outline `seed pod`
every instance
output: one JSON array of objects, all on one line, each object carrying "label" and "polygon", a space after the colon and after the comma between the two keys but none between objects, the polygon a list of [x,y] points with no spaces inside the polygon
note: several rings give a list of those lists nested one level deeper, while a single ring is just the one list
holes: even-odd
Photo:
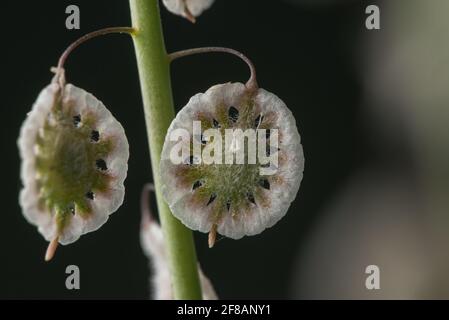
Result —
[{"label": "seed pod", "polygon": [[127,172],[128,144],[123,128],[102,103],[89,93],[70,84],[62,87],[55,82],[43,89],[21,128],[18,144],[21,158],[21,176],[23,188],[20,194],[20,203],[24,215],[29,222],[37,226],[39,231],[48,241],[58,239],[61,244],[68,244],[74,242],[83,234],[96,230],[107,221],[109,215],[118,209],[124,198],[124,181]]},{"label": "seed pod", "polygon": [[[189,228],[203,232],[210,232],[209,245],[213,245],[216,232],[233,239],[238,239],[246,235],[255,235],[272,226],[285,215],[291,203],[295,198],[303,176],[304,160],[300,138],[293,115],[283,102],[275,95],[262,89],[252,93],[242,83],[228,83],[214,86],[205,92],[193,96],[185,107],[177,114],[168,131],[161,156],[160,171],[163,195],[174,215]],[[234,135],[229,142],[226,138],[227,129],[257,132],[257,157],[255,163],[249,162],[252,144],[236,139]],[[199,141],[202,159],[190,154],[189,158],[178,164],[173,159],[178,150],[192,150]],[[229,155],[235,156],[234,164],[227,164],[225,160],[220,164],[207,162],[204,157],[212,148],[216,160]],[[218,129],[223,139],[220,147],[211,148],[219,138],[214,136],[213,142],[207,133],[213,128]],[[260,156],[265,143],[265,155],[278,160],[263,164]],[[183,131],[188,133],[181,141],[174,139],[174,133]],[[201,133],[195,132],[193,121],[201,121]],[[237,163],[237,154],[243,152],[245,163]]]},{"label": "seed pod", "polygon": [[198,17],[203,11],[207,9],[213,4],[214,0],[163,0],[165,7],[171,12],[182,17],[186,18],[192,22],[195,22],[195,17]]},{"label": "seed pod", "polygon": [[[141,247],[149,260],[152,273],[150,279],[150,283],[152,290],[152,298],[156,300],[174,300],[174,295],[172,286],[166,245],[163,233],[159,224],[155,221],[150,209],[149,200],[149,191],[154,189],[151,185],[147,185],[142,192],[141,204],[142,216],[140,234]],[[198,262],[198,271],[203,300],[217,300],[218,298],[214,288],[210,280],[203,272]]]}]

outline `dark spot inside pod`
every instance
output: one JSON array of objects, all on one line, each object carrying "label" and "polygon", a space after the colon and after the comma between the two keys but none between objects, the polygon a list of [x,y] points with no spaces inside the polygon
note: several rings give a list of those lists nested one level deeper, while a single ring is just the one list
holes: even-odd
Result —
[{"label": "dark spot inside pod", "polygon": [[184,163],[188,165],[192,165],[195,164],[195,157],[192,155],[191,155],[185,159],[184,162]]},{"label": "dark spot inside pod", "polygon": [[259,181],[259,185],[264,188],[268,190],[270,189],[270,184],[268,180],[269,179],[262,179]]},{"label": "dark spot inside pod", "polygon": [[231,201],[228,199],[226,203],[227,212],[228,210],[229,212],[231,205]]},{"label": "dark spot inside pod", "polygon": [[239,117],[239,112],[235,107],[231,106],[228,111],[228,116],[231,121],[235,123],[235,121],[236,123]]},{"label": "dark spot inside pod", "polygon": [[101,170],[103,171],[107,170],[107,166],[105,161],[102,159],[97,159],[96,162],[96,167]]},{"label": "dark spot inside pod", "polygon": [[198,181],[195,181],[192,187],[192,190],[194,190],[202,186],[203,184],[200,180],[196,180]]},{"label": "dark spot inside pod", "polygon": [[86,198],[90,199],[91,200],[95,199],[94,198],[94,195],[92,191],[90,191],[85,194]]},{"label": "dark spot inside pod", "polygon": [[271,131],[272,130],[268,129],[266,131],[266,139],[268,140],[270,137]]},{"label": "dark spot inside pod", "polygon": [[212,123],[214,128],[219,128],[220,126],[219,122],[215,119],[213,119]]},{"label": "dark spot inside pod", "polygon": [[260,124],[261,124],[263,120],[263,116],[262,115],[258,115],[256,119],[255,120],[255,124],[254,122],[255,128],[258,128]]},{"label": "dark spot inside pod", "polygon": [[91,133],[91,140],[94,142],[98,142],[100,137],[100,135],[98,131],[94,130],[92,130]]},{"label": "dark spot inside pod", "polygon": [[252,193],[248,192],[246,195],[247,198],[251,203],[256,204],[254,196]]},{"label": "dark spot inside pod", "polygon": [[77,116],[73,116],[73,123],[75,127],[78,127],[81,121],[81,116],[79,115],[75,115]]},{"label": "dark spot inside pod", "polygon": [[209,205],[213,202],[216,198],[217,197],[215,193],[212,193],[206,205],[208,206]]},{"label": "dark spot inside pod", "polygon": [[200,142],[204,145],[208,144],[207,143],[207,142],[204,138],[203,134],[201,134],[200,138]]}]

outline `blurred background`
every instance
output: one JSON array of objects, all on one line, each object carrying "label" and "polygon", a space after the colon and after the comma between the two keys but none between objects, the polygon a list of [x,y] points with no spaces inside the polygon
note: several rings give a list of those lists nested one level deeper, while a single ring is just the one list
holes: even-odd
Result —
[{"label": "blurred background", "polygon": [[[449,0],[344,1],[340,0],[218,0],[194,25],[161,9],[167,49],[171,51],[201,46],[226,46],[245,52],[257,66],[259,85],[282,98],[295,115],[302,139],[306,161],[304,177],[299,193],[285,218],[262,234],[237,241],[222,238],[212,250],[207,248],[207,235],[195,233],[198,256],[205,274],[211,279],[220,298],[316,299],[449,298],[449,280],[445,273],[449,266],[449,89],[449,19]],[[125,183],[127,190],[124,204],[99,231],[82,236],[75,244],[59,248],[52,263],[44,263],[43,258],[47,243],[34,227],[25,221],[18,203],[20,162],[16,142],[21,125],[39,92],[51,79],[50,67],[55,65],[60,54],[70,43],[83,34],[108,26],[125,26],[130,24],[128,1],[63,1],[2,2],[2,85],[1,132],[2,154],[1,193],[2,215],[0,279],[0,298],[81,298],[147,299],[150,295],[148,262],[142,252],[139,241],[140,210],[139,201],[142,185],[152,180],[139,85],[132,41],[123,35],[111,35],[86,43],[71,55],[66,65],[67,80],[91,92],[105,104],[125,128],[130,144],[129,172]],[[203,92],[213,84],[247,80],[247,67],[235,57],[217,54],[190,57],[174,62],[172,69],[174,99],[178,111],[194,93]],[[69,291],[65,287],[65,267],[71,263],[80,267],[82,289]],[[70,4],[79,5],[81,12],[81,30],[65,30],[65,8]],[[367,30],[365,9],[370,3],[380,7],[380,30]],[[365,269],[369,264],[380,267],[380,290],[367,290]]]}]

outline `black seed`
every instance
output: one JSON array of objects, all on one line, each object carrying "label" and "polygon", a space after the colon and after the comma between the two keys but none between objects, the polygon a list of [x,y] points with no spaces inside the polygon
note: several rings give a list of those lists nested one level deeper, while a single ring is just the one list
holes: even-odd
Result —
[{"label": "black seed", "polygon": [[199,137],[197,134],[194,138],[202,144],[204,145],[208,143],[207,142],[204,138],[203,134],[201,133]]},{"label": "black seed", "polygon": [[238,120],[239,116],[239,112],[235,107],[231,106],[228,111],[228,115],[229,119],[233,122],[236,122]]},{"label": "black seed", "polygon": [[96,167],[101,170],[103,171],[107,170],[107,166],[105,161],[102,159],[97,159],[96,162]]},{"label": "black seed", "polygon": [[268,180],[266,179],[262,179],[259,181],[259,185],[264,188],[268,190],[270,189],[270,184]]},{"label": "black seed", "polygon": [[194,190],[202,186],[203,185],[201,181],[200,180],[196,180],[198,181],[195,181],[192,187],[192,190]]},{"label": "black seed", "polygon": [[248,200],[254,204],[256,204],[254,196],[252,193],[248,192],[246,195]]},{"label": "black seed", "polygon": [[85,195],[88,199],[93,200],[94,199],[94,195],[93,192],[90,191],[85,194]]},{"label": "black seed", "polygon": [[209,205],[216,199],[216,194],[214,193],[212,193],[209,200],[208,201],[206,205],[208,206]]},{"label": "black seed", "polygon": [[95,130],[92,130],[91,133],[91,140],[95,142],[98,142],[100,137],[99,132]]},{"label": "black seed", "polygon": [[215,119],[213,119],[213,127],[215,128],[219,128],[220,126],[219,122]]},{"label": "black seed", "polygon": [[270,137],[271,131],[272,130],[268,129],[266,131],[266,139],[268,140]]},{"label": "black seed", "polygon": [[226,203],[227,211],[231,210],[230,209],[231,203],[232,202],[228,199]]},{"label": "black seed", "polygon": [[185,164],[192,165],[194,164],[195,157],[192,155],[191,155],[185,159],[184,162]]},{"label": "black seed", "polygon": [[275,153],[281,150],[279,149],[281,148],[277,148],[276,151],[273,147],[273,150],[268,144],[266,147],[266,155],[267,157],[271,155],[272,152]]},{"label": "black seed", "polygon": [[258,128],[262,121],[263,121],[263,117],[262,115],[258,115],[256,119],[255,120],[255,128]]},{"label": "black seed", "polygon": [[81,116],[79,115],[77,115],[73,117],[73,123],[77,128],[78,126],[81,121]]}]

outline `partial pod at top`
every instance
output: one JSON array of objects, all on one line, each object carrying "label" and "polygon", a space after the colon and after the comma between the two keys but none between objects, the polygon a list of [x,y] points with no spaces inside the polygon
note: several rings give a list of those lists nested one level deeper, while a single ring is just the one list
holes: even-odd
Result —
[{"label": "partial pod at top", "polygon": [[195,22],[196,18],[205,10],[206,10],[213,4],[214,0],[163,0],[162,2],[169,11],[177,15],[179,15],[191,21],[191,22]]}]

